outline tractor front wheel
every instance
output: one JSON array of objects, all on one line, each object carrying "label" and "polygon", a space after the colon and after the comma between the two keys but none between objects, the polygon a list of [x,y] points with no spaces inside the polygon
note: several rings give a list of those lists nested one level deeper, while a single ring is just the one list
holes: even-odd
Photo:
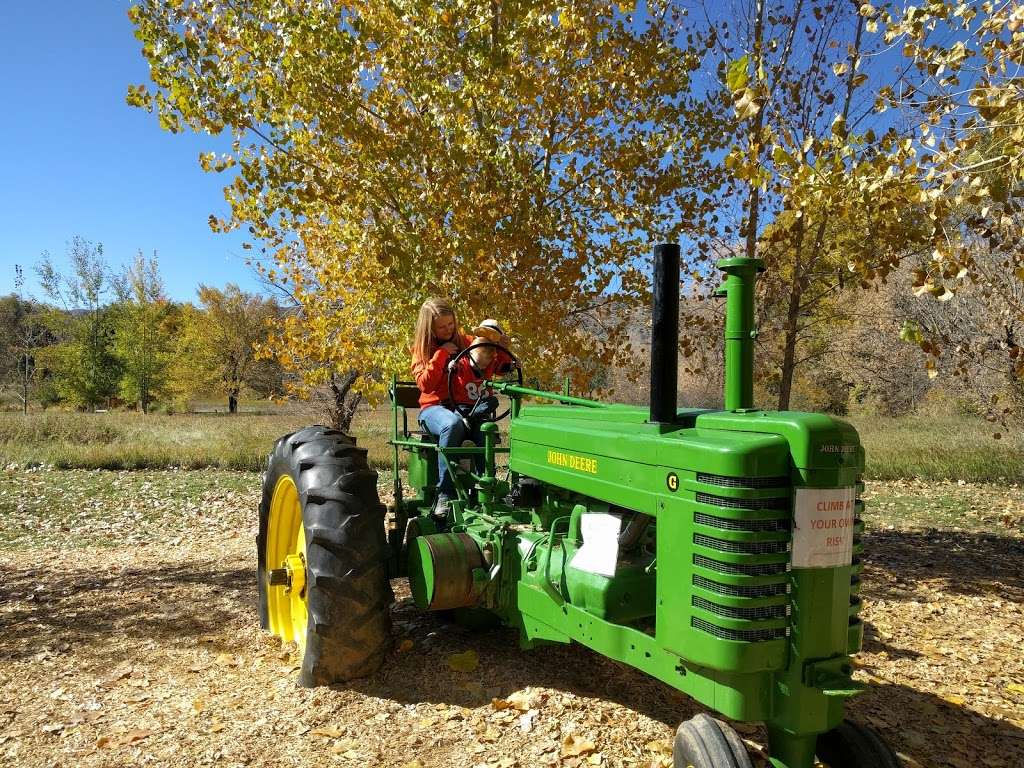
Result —
[{"label": "tractor front wheel", "polygon": [[279,439],[270,455],[259,512],[257,545],[259,610],[261,625],[288,642],[296,642],[301,656],[300,685],[313,687],[370,675],[379,667],[388,649],[390,630],[389,604],[393,597],[387,577],[383,505],[379,501],[376,486],[377,475],[367,464],[365,450],[357,448],[353,440],[340,432],[317,425]]},{"label": "tractor front wheel", "polygon": [[673,768],[752,768],[750,757],[740,738],[730,726],[704,713],[701,713],[680,725],[677,730],[673,745]]},{"label": "tractor front wheel", "polygon": [[819,736],[817,741],[816,750],[818,759],[832,768],[900,768],[901,762],[889,745],[872,729],[855,723],[849,720],[845,720],[834,729]]}]

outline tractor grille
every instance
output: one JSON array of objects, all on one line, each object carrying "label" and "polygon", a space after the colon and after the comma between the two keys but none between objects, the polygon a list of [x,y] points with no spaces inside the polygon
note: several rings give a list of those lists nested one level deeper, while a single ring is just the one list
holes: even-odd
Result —
[{"label": "tractor grille", "polygon": [[[728,497],[698,490],[695,500],[700,508],[694,510],[693,521],[699,532],[693,533],[693,565],[706,573],[692,573],[692,585],[703,593],[691,595],[691,606],[702,615],[691,615],[691,626],[716,638],[747,642],[764,642],[785,638],[788,634],[788,620],[790,605],[788,600],[791,539],[792,493],[789,479],[782,477],[732,477],[698,473],[697,482],[733,489]],[[720,617],[734,626],[725,627],[713,617]],[[716,578],[706,571],[721,574]]]},{"label": "tractor grille", "polygon": [[695,499],[700,503],[733,509],[760,510],[790,510],[790,497],[762,498],[744,498],[722,497],[702,492],[698,492]]},{"label": "tractor grille", "polygon": [[742,564],[722,562],[700,555],[694,555],[693,561],[695,565],[727,574],[754,576],[781,575],[786,573],[788,569],[788,563],[748,564]]},{"label": "tractor grille", "polygon": [[787,477],[732,477],[698,472],[697,481],[702,483],[724,487],[737,488],[749,488],[754,489],[765,488],[784,487],[788,485],[789,481]]},{"label": "tractor grille", "polygon": [[776,532],[789,531],[791,526],[789,519],[735,519],[716,516],[701,512],[695,512],[694,521],[698,524],[725,530],[742,531],[767,531]]},{"label": "tractor grille", "polygon": [[693,585],[725,596],[757,598],[772,597],[789,593],[789,585],[783,582],[773,583],[765,585],[733,585],[720,583],[700,575],[694,574],[693,579]]},{"label": "tractor grille", "polygon": [[780,639],[788,636],[789,628],[756,629],[750,630],[740,630],[723,628],[694,616],[691,620],[691,626],[697,629],[722,639],[749,642],[757,642]]},{"label": "tractor grille", "polygon": [[700,597],[694,596],[691,603],[696,607],[728,618],[754,620],[768,620],[784,618],[789,614],[789,607],[785,605],[750,607],[737,607],[720,605]]},{"label": "tractor grille", "polygon": [[789,541],[762,541],[749,542],[733,541],[714,538],[703,534],[694,534],[694,544],[724,552],[751,554],[775,554],[789,552]]},{"label": "tractor grille", "polygon": [[[862,568],[861,557],[863,550],[862,540],[864,503],[861,497],[864,487],[862,479],[858,478],[856,485],[855,515],[853,529],[853,552],[851,574],[851,585],[850,606],[848,623],[852,629],[860,624],[859,612],[863,601],[858,595],[861,581],[860,573]],[[847,652],[853,653],[859,650],[859,642],[853,642]]]}]

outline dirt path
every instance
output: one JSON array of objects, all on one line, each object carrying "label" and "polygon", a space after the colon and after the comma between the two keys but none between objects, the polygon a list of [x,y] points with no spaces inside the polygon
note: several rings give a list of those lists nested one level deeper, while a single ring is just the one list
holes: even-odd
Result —
[{"label": "dirt path", "polygon": [[[474,634],[414,611],[400,585],[394,614],[397,649],[380,675],[343,688],[307,690],[294,686],[295,659],[256,626],[253,550],[256,476],[226,473],[7,473],[0,482],[0,764],[24,766],[454,766],[662,766],[674,725],[699,710],[680,694],[577,646],[522,653],[508,630]],[[997,515],[966,530],[907,528],[876,519],[866,540],[866,649],[857,661],[867,690],[849,706],[853,716],[879,727],[912,766],[1024,767],[1024,541],[1013,525],[998,525],[1002,514],[1024,514],[1020,490],[960,487],[949,493],[1002,499]],[[876,508],[916,497],[920,489],[897,484],[875,486]],[[473,650],[480,664],[473,672],[455,672],[447,664],[452,655]],[[763,743],[759,728],[740,727],[752,746]],[[581,748],[580,756],[561,757],[565,743]],[[512,701],[500,709],[491,700]]]}]

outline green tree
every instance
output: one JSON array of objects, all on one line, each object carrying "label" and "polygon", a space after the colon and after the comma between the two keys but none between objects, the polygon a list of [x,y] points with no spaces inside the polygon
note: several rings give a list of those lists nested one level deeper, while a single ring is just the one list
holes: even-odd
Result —
[{"label": "green tree", "polygon": [[57,390],[64,399],[79,407],[94,409],[109,402],[116,393],[121,376],[121,365],[114,351],[115,328],[109,301],[117,295],[118,282],[109,269],[103,256],[103,247],[77,236],[68,244],[67,257],[71,269],[67,274],[59,271],[48,253],[36,267],[44,293],[64,310],[50,314],[51,326],[60,342],[45,351],[44,358],[56,378]]},{"label": "green tree", "polygon": [[[22,296],[19,292],[0,298],[0,349],[2,353],[0,360],[0,382],[5,389],[14,393],[21,403],[23,412],[27,414],[37,377],[37,355],[40,349],[53,342],[53,337],[45,321],[46,313],[38,303]],[[15,286],[19,290],[23,283],[23,274],[20,266],[16,266]]]},{"label": "green tree", "polygon": [[125,271],[119,284],[120,300],[114,312],[115,331],[114,348],[123,368],[119,388],[122,399],[136,404],[140,412],[147,413],[152,403],[164,394],[172,347],[168,324],[170,305],[164,293],[156,256],[146,259],[140,251],[133,262]]},{"label": "green tree", "polygon": [[225,189],[232,215],[211,221],[215,230],[248,227],[262,248],[258,261],[298,302],[272,337],[271,349],[306,389],[360,375],[352,396],[380,397],[389,373],[408,370],[412,327],[419,304],[432,293],[452,296],[467,323],[493,316],[504,321],[531,373],[549,382],[559,373],[585,374],[626,355],[624,320],[599,336],[583,333],[587,320],[613,301],[626,308],[647,301],[650,246],[659,239],[704,236],[713,205],[707,193],[722,179],[716,159],[726,135],[691,81],[705,51],[702,40],[687,39],[684,8],[671,0],[650,0],[642,17],[625,4],[599,0],[505,4],[484,0],[427,4],[404,0],[365,0],[352,4],[273,0],[179,2],[143,0],[130,8],[156,90],[133,85],[128,102],[156,112],[164,129],[232,133],[232,152],[201,157],[204,168],[234,175]]},{"label": "green tree", "polygon": [[203,393],[217,392],[227,398],[229,413],[236,413],[239,399],[244,390],[267,396],[278,393],[273,372],[267,369],[276,363],[258,358],[256,346],[267,338],[272,322],[280,320],[281,313],[276,300],[248,293],[230,283],[224,290],[201,285],[199,289],[199,307],[184,305],[178,320],[178,336],[173,375],[179,400]]}]

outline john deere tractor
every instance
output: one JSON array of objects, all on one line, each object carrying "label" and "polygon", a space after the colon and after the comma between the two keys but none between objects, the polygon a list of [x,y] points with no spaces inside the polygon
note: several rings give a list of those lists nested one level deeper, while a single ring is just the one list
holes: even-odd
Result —
[{"label": "john deere tractor", "polygon": [[[479,426],[483,445],[442,448],[415,424],[416,385],[394,379],[391,388],[395,499],[389,514],[378,499],[375,474],[352,439],[330,428],[310,427],[279,439],[271,455],[264,485],[257,544],[261,625],[301,649],[301,685],[323,685],[372,674],[389,652],[390,579],[407,578],[416,606],[470,622],[484,616],[516,629],[525,648],[574,642],[649,674],[732,720],[765,722],[774,768],[812,768],[817,760],[836,768],[896,768],[900,762],[874,731],[844,719],[844,701],[858,692],[850,656],[861,647],[860,580],[863,449],[853,427],[828,415],[760,410],[753,404],[754,292],[761,261],[741,256],[717,263],[725,276],[719,293],[726,301],[724,410],[677,409],[679,246],[667,243],[655,249],[650,406],[636,407],[524,387],[519,367],[491,382],[491,390],[509,398],[507,445],[502,444],[495,413]],[[673,743],[676,768],[749,768],[752,760],[729,725],[703,713],[679,726]],[[458,488],[447,515],[434,515],[439,460],[448,463]],[[404,455],[408,488],[398,472]]]}]

